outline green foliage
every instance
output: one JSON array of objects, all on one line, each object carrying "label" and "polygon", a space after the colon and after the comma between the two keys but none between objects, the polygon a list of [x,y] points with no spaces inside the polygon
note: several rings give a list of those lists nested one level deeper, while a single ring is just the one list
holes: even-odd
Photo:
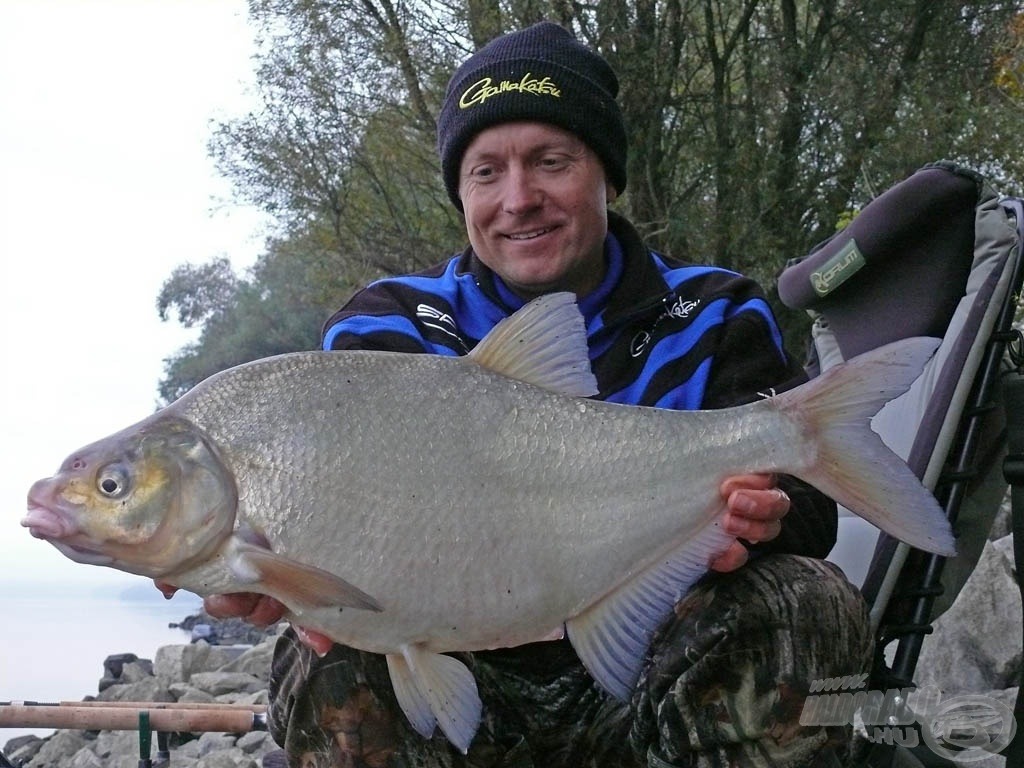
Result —
[{"label": "green foliage", "polygon": [[[617,204],[656,246],[677,257],[720,265],[750,274],[770,288],[785,260],[805,253],[866,202],[928,161],[950,159],[984,171],[1003,192],[1020,193],[1011,180],[1024,178],[1024,158],[1019,151],[1022,18],[1017,0],[773,0],[608,0],[588,5],[555,0],[463,0],[459,2],[368,0],[250,0],[250,14],[261,40],[257,69],[262,108],[216,127],[209,149],[221,172],[233,182],[238,198],[272,212],[281,226],[258,267],[244,279],[228,275],[216,264],[174,272],[161,296],[161,316],[174,307],[181,322],[204,327],[200,341],[169,361],[164,396],[182,391],[204,374],[254,355],[315,344],[318,323],[370,275],[409,271],[438,261],[464,245],[463,223],[443,191],[434,146],[435,119],[450,72],[472,51],[499,32],[546,18],[561,22],[608,58],[621,78],[620,98],[631,137],[628,192]],[[779,311],[790,339],[804,332],[806,318]]]},{"label": "green foliage", "polygon": [[185,328],[191,328],[202,324],[216,315],[229,311],[236,300],[240,285],[227,257],[220,257],[204,265],[181,265],[175,268],[162,287],[157,300],[159,318],[165,322],[169,318],[172,308],[176,309],[177,322]]}]

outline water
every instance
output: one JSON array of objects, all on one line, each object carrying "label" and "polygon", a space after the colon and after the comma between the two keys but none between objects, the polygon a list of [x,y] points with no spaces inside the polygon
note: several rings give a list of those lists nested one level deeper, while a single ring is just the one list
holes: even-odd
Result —
[{"label": "water", "polygon": [[[158,647],[165,645],[189,643],[189,633],[168,627],[169,622],[178,622],[199,609],[202,603],[193,595],[181,593],[169,601],[164,600],[149,581],[137,579],[123,583],[79,584],[66,585],[0,582],[0,616],[3,622],[0,632],[0,701],[76,701],[97,693],[105,658],[116,653],[133,653],[142,658],[152,659]],[[25,733],[49,734],[48,729],[0,729],[0,750],[9,739]]]}]

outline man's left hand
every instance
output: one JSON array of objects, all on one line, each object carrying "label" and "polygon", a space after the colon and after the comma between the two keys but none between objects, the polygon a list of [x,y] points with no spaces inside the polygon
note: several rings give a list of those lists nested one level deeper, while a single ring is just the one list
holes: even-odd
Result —
[{"label": "man's left hand", "polygon": [[[720,487],[721,494],[726,503],[727,511],[723,521],[725,531],[749,543],[768,541],[778,536],[781,530],[781,521],[790,508],[791,502],[786,493],[777,487],[777,478],[770,474],[736,475],[725,480]],[[731,547],[711,562],[710,567],[713,571],[726,572],[735,570],[744,564],[750,555],[745,545],[739,541],[734,541]]]}]

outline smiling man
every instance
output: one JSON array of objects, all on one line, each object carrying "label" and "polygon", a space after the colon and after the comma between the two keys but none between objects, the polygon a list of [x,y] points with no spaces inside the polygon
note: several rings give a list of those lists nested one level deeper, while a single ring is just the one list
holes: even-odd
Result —
[{"label": "smiling man", "polygon": [[[463,213],[470,247],[425,272],[379,280],[357,294],[325,324],[323,349],[371,349],[451,355],[467,354],[495,325],[540,293],[574,292],[586,322],[592,366],[604,401],[677,409],[720,408],[753,400],[771,388],[784,389],[804,380],[802,369],[782,348],[781,335],[760,287],[741,275],[710,266],[678,263],[648,248],[628,220],[607,208],[626,187],[626,131],[616,99],[619,83],[607,62],[554,23],[544,23],[498,38],[470,57],[452,77],[438,121],[438,144],[445,187],[453,204]],[[728,531],[740,539],[708,565],[717,573],[683,599],[651,649],[650,662],[629,703],[612,700],[595,685],[565,640],[476,653],[468,661],[480,686],[485,721],[465,758],[439,737],[426,742],[409,728],[392,694],[383,658],[342,647],[297,628],[284,634],[276,650],[271,686],[270,726],[293,766],[403,765],[442,766],[723,765],[780,766],[829,765],[846,746],[844,729],[800,726],[800,705],[811,681],[867,670],[869,646],[863,602],[841,574],[820,560],[835,542],[835,504],[792,478],[752,475],[729,478],[720,487]],[[238,594],[208,599],[209,612],[266,623],[281,617],[281,607],[268,598]]]}]

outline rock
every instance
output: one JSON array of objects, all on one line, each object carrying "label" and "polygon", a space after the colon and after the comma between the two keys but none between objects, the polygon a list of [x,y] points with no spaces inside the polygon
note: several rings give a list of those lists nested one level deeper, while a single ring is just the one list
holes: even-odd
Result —
[{"label": "rock", "polygon": [[16,765],[27,763],[34,757],[45,742],[44,740],[37,736],[29,734],[10,739],[2,749],[2,753]]},{"label": "rock", "polygon": [[170,702],[174,700],[164,683],[156,677],[148,677],[137,682],[115,685],[109,687],[100,693],[96,700],[103,701],[139,701]]},{"label": "rock", "polygon": [[154,661],[154,675],[168,681],[188,681],[193,674],[220,670],[224,666],[243,655],[249,650],[249,646],[212,646],[203,641],[194,644],[165,646],[157,650]]},{"label": "rock", "polygon": [[248,693],[242,692],[231,692],[215,697],[218,702],[226,704],[243,704],[247,705],[256,704],[269,704],[269,698],[268,691],[263,690]]},{"label": "rock", "polygon": [[194,760],[198,760],[200,756],[199,752],[200,746],[200,742],[199,738],[195,738],[181,745],[175,749],[173,755],[175,759],[182,758]]},{"label": "rock", "polygon": [[221,696],[217,696],[217,700],[223,703],[244,703],[244,705],[268,705],[270,702],[270,694],[265,688],[251,693],[242,693],[236,692],[226,693]]},{"label": "rock", "polygon": [[218,660],[210,661],[211,647],[206,641],[193,644],[165,646],[157,650],[154,661],[154,675],[163,679],[175,681],[187,681],[192,674],[204,671],[208,671],[219,666]]},{"label": "rock", "polygon": [[225,694],[234,693],[254,693],[265,689],[266,685],[262,680],[249,674],[238,672],[201,672],[191,675],[189,682],[193,687],[206,692],[215,697]]},{"label": "rock", "polygon": [[204,671],[206,658],[209,654],[210,647],[205,641],[190,645],[174,645],[164,646],[158,649],[154,657],[154,676],[170,681],[187,681],[193,672]]},{"label": "rock", "polygon": [[951,607],[935,623],[935,632],[925,640],[917,667],[917,683],[922,686],[933,685],[945,693],[975,693],[993,690],[1003,690],[1016,684],[1022,660],[1020,629],[1022,620],[1020,593],[1015,581],[1012,553],[1012,536],[986,543],[976,569]]},{"label": "rock", "polygon": [[68,764],[68,768],[104,768],[104,764],[91,749],[87,747],[83,747],[73,756]]},{"label": "rock", "polygon": [[66,768],[71,759],[84,747],[89,746],[90,740],[83,731],[57,731],[54,735],[48,738],[33,758],[26,764],[26,768]]},{"label": "rock", "polygon": [[989,534],[989,539],[996,540],[1002,538],[1012,533],[1012,511],[1011,496],[1008,491],[993,522],[992,528]]},{"label": "rock", "polygon": [[264,681],[268,681],[273,653],[277,638],[271,637],[241,653],[238,657],[221,667],[219,671],[226,672],[241,672],[249,674]]},{"label": "rock", "polygon": [[196,768],[259,768],[258,760],[246,754],[239,749],[234,748],[226,751],[215,752],[200,759],[196,764]]},{"label": "rock", "polygon": [[236,737],[230,734],[212,732],[202,733],[198,741],[198,755],[201,759],[213,752],[227,750],[233,748],[236,743]]},{"label": "rock", "polygon": [[140,743],[138,731],[103,731],[98,734],[95,744],[91,748],[98,757],[108,761],[120,755],[134,755],[139,756]]},{"label": "rock", "polygon": [[147,678],[151,678],[154,674],[152,661],[147,659],[140,659],[124,665],[119,680],[121,684],[138,682]]},{"label": "rock", "polygon": [[1001,755],[991,755],[973,760],[970,764],[972,768],[1005,768],[1006,764],[1006,758]]},{"label": "rock", "polygon": [[1003,704],[1012,712],[1014,709],[1018,694],[1019,688],[1015,687],[1002,690],[991,691],[987,695]]},{"label": "rock", "polygon": [[130,653],[112,654],[106,658],[103,663],[104,675],[100,680],[97,688],[101,692],[111,685],[117,684],[121,677],[124,665],[138,660],[137,655]]},{"label": "rock", "polygon": [[189,684],[185,683],[173,683],[169,689],[171,693],[179,703],[214,703],[217,701],[213,695],[195,688]]},{"label": "rock", "polygon": [[115,679],[120,679],[125,664],[137,661],[139,657],[132,653],[122,653],[110,655],[103,661],[104,677],[109,677]]},{"label": "rock", "polygon": [[237,747],[247,754],[251,755],[260,756],[270,751],[276,750],[278,747],[269,733],[265,732],[254,731],[239,736],[235,745]]}]

